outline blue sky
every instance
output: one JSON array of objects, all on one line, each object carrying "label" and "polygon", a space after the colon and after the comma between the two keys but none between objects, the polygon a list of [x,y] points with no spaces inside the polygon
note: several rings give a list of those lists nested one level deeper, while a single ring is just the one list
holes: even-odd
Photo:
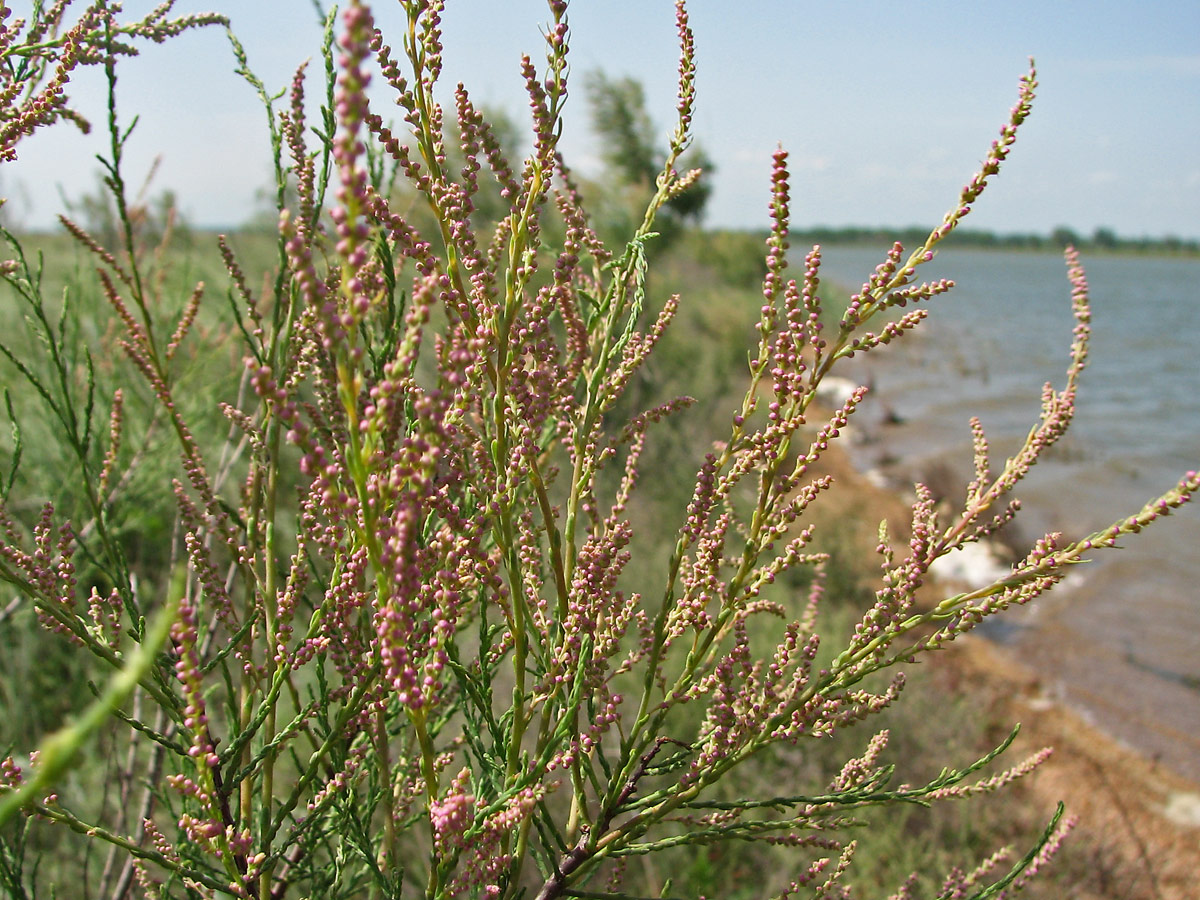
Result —
[{"label": "blue sky", "polygon": [[[690,6],[699,60],[697,138],[717,164],[708,222],[723,226],[764,226],[771,152],[781,143],[791,154],[795,225],[934,225],[979,163],[1015,98],[1017,82],[1032,54],[1037,60],[1042,88],[1012,158],[966,224],[1001,231],[1046,231],[1063,224],[1086,234],[1103,225],[1125,235],[1200,237],[1200,2],[1124,2],[845,2],[693,0]],[[263,112],[250,88],[233,74],[233,58],[223,31],[210,28],[146,50],[120,70],[120,110],[125,119],[141,116],[128,150],[127,180],[137,182],[157,155],[163,157],[154,187],[175,189],[184,212],[198,225],[232,226],[251,214],[270,171]],[[671,120],[677,51],[671,0],[574,0],[570,13],[576,93],[568,109],[564,148],[578,170],[594,169],[598,155],[588,130],[580,76],[591,69],[640,78],[665,139]],[[523,114],[524,100],[517,65],[522,50],[540,57],[545,4],[534,0],[448,0],[445,18],[447,90],[461,79],[478,100]],[[65,124],[20,144],[18,162],[0,168],[0,194],[10,198],[9,218],[26,225],[47,226],[68,198],[94,189],[103,130],[85,139]],[[229,14],[256,71],[271,88],[283,88],[298,62],[318,52],[319,32],[312,0],[178,0],[177,13],[214,10]],[[104,85],[92,71],[71,81],[79,106],[100,125]],[[397,2],[377,2],[376,16],[385,27],[400,20]],[[127,18],[153,7],[153,2],[126,0]],[[385,118],[395,109],[382,91],[374,99]],[[10,3],[18,16],[30,3]],[[321,92],[314,76],[309,95]]]}]

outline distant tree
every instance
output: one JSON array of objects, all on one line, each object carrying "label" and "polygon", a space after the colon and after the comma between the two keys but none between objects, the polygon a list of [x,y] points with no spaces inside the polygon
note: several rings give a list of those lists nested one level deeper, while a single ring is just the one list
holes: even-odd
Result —
[{"label": "distant tree", "polygon": [[[611,79],[603,72],[597,70],[586,75],[585,86],[593,128],[600,140],[601,158],[605,165],[608,180],[639,195],[638,203],[644,202],[644,195],[652,189],[664,163],[658,147],[663,143],[647,110],[644,86],[631,76]],[[699,146],[694,146],[681,160],[681,171],[700,168],[705,174],[687,190],[667,202],[658,230],[667,236],[683,224],[700,222],[711,193],[711,175],[715,168],[710,157]]]},{"label": "distant tree", "polygon": [[585,84],[593,128],[601,139],[601,157],[610,173],[626,184],[652,186],[658,171],[657,135],[647,110],[643,85],[635,79],[627,77],[612,80],[602,70],[588,73]]},{"label": "distant tree", "polygon": [[1065,226],[1057,226],[1051,234],[1051,241],[1055,247],[1078,246],[1081,240],[1075,231]]},{"label": "distant tree", "polygon": [[1093,232],[1092,241],[1095,247],[1102,249],[1114,249],[1119,246],[1120,240],[1112,229],[1104,227],[1099,227]]}]

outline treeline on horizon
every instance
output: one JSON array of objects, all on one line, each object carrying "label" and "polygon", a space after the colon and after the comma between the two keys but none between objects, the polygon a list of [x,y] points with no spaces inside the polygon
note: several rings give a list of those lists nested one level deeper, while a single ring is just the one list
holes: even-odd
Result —
[{"label": "treeline on horizon", "polygon": [[[1000,233],[983,230],[956,230],[947,240],[947,245],[962,248],[1039,252],[1059,252],[1068,245],[1083,252],[1183,256],[1200,256],[1200,239],[1173,236],[1149,237],[1122,237],[1107,229],[1098,229],[1090,236],[1081,235],[1067,228],[1059,228],[1048,234],[1029,232]],[[793,229],[791,233],[794,244],[851,245],[877,246],[898,241],[907,247],[919,246],[928,236],[930,228],[915,225],[897,229],[881,226],[821,226]],[[252,219],[237,226],[193,225],[176,213],[175,229],[203,233],[256,232],[264,230],[264,222]],[[766,229],[692,226],[688,229],[712,237],[730,239],[752,237],[755,248],[766,238]],[[105,231],[104,224],[92,216],[85,216],[83,220],[102,235]],[[38,233],[41,229],[17,229],[16,233]]]},{"label": "treeline on horizon", "polygon": [[[1124,237],[1107,228],[1098,228],[1090,235],[1082,235],[1067,227],[1058,227],[1048,234],[1029,232],[999,233],[986,230],[956,229],[946,242],[951,246],[990,249],[1057,252],[1068,246],[1073,246],[1080,251],[1182,255],[1200,255],[1200,239],[1185,239],[1174,236],[1150,237]],[[861,226],[792,228],[793,242],[800,244],[868,244],[874,246],[882,242],[899,241],[906,246],[919,246],[929,234],[929,226],[912,226],[898,229],[879,226]]]}]

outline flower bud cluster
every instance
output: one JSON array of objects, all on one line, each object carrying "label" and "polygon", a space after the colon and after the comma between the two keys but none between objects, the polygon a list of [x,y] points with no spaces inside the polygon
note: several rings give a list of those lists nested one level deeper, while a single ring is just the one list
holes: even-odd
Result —
[{"label": "flower bud cluster", "polygon": [[[96,49],[92,42],[96,33],[112,18],[112,12],[101,6],[94,6],[83,14],[79,21],[63,35],[60,41],[51,42],[52,50],[41,49],[41,66],[43,70],[53,64],[55,73],[37,90],[31,90],[9,71],[0,82],[0,95],[7,106],[16,106],[11,115],[7,112],[0,126],[0,163],[16,159],[16,145],[23,138],[61,118],[75,119],[85,133],[89,127],[84,119],[67,107],[66,88],[72,73],[78,66],[98,62]],[[57,4],[42,18],[35,18],[22,42],[19,33],[25,22],[18,20],[1,28],[5,49],[26,44],[37,47],[48,30],[57,29],[61,22],[65,4]],[[26,96],[18,106],[17,99],[22,92]],[[4,7],[3,12],[6,19],[10,11]]]},{"label": "flower bud cluster", "polygon": [[[10,579],[19,579],[35,602],[38,621],[49,630],[62,635],[73,644],[83,645],[85,627],[76,612],[75,535],[68,521],[54,528],[54,505],[47,501],[33,529],[33,553],[21,551],[17,527],[4,503],[0,501],[0,524],[6,539],[0,546],[0,559],[11,571]],[[53,539],[57,530],[58,540]]]},{"label": "flower bud cluster", "polygon": [[367,745],[360,745],[347,756],[344,766],[318,791],[314,794],[307,804],[307,810],[310,815],[317,812],[344,792],[356,781],[360,779],[364,773],[363,766],[367,753]]},{"label": "flower bud cluster", "polygon": [[23,775],[21,767],[16,763],[11,755],[3,758],[0,762],[0,789],[7,789],[20,787],[23,782]]},{"label": "flower bud cluster", "polygon": [[465,845],[464,836],[468,828],[474,821],[476,799],[469,791],[471,770],[463,767],[453,780],[446,795],[430,804],[429,813],[433,835],[435,853],[443,857],[454,851],[461,851]]},{"label": "flower bud cluster", "polygon": [[97,587],[93,586],[88,603],[95,637],[116,651],[120,643],[121,621],[125,610],[120,591],[114,587],[107,595],[101,595]]},{"label": "flower bud cluster", "polygon": [[[180,602],[178,616],[171,629],[171,636],[177,657],[175,665],[175,674],[182,687],[185,700],[183,726],[190,734],[192,742],[187,754],[197,761],[198,766],[205,769],[217,766],[219,761],[209,735],[204,690],[204,680],[197,643],[197,608],[191,598],[186,595]],[[210,798],[206,796],[201,801],[207,803]]]},{"label": "flower bud cluster", "polygon": [[694,36],[690,27],[687,9],[684,0],[676,0],[676,23],[681,52],[678,67],[679,75],[677,93],[677,104],[678,124],[676,134],[676,146],[682,149],[682,137],[690,133],[695,99],[695,79],[696,69]]},{"label": "flower bud cluster", "polygon": [[370,290],[372,279],[367,277],[369,226],[365,213],[368,202],[367,172],[361,161],[365,151],[361,131],[369,113],[366,92],[371,76],[363,67],[375,29],[370,10],[359,4],[350,4],[343,14],[343,31],[338,43],[342,50],[335,103],[339,126],[333,149],[333,158],[338,168],[338,185],[335,194],[338,204],[330,212],[337,238],[336,249],[344,264],[341,280],[342,300],[337,303],[325,302],[319,309],[321,329],[330,346],[338,346],[348,341],[355,326],[369,311],[372,300]]}]

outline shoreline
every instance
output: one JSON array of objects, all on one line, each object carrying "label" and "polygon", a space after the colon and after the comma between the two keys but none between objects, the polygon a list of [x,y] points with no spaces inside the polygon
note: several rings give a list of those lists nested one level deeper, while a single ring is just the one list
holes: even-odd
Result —
[{"label": "shoreline", "polygon": [[1048,808],[1061,800],[1079,821],[1076,837],[1095,855],[1119,859],[1124,883],[1119,896],[1187,900],[1194,897],[1196,873],[1200,871],[1200,786],[1091,724],[1075,710],[1046,696],[1040,677],[1005,648],[981,636],[967,635],[953,643],[935,664],[950,669],[975,691],[989,695],[998,714],[1022,725],[1013,753],[1016,758],[1045,746],[1054,747],[1053,756],[1022,785],[1026,794]]},{"label": "shoreline", "polygon": [[[1187,900],[1195,896],[1195,873],[1200,872],[1200,784],[1097,727],[1081,711],[1053,698],[1042,678],[1008,646],[980,634],[967,634],[927,658],[926,665],[938,671],[953,691],[984,703],[990,717],[1006,729],[1019,722],[1022,730],[1009,755],[1015,761],[1047,745],[1055,752],[1039,770],[1013,787],[1016,802],[1032,803],[1050,810],[1061,800],[1079,823],[1070,841],[1116,872],[1111,891],[1078,893],[1071,896],[1098,900],[1115,897],[1152,900]],[[908,540],[910,506],[896,490],[883,485],[854,466],[849,447],[833,446],[826,450],[819,465],[822,474],[832,475],[841,487],[843,501],[838,507],[852,510],[865,539],[881,519],[886,519],[895,540]],[[950,582],[934,577],[924,590],[941,593]]]}]

